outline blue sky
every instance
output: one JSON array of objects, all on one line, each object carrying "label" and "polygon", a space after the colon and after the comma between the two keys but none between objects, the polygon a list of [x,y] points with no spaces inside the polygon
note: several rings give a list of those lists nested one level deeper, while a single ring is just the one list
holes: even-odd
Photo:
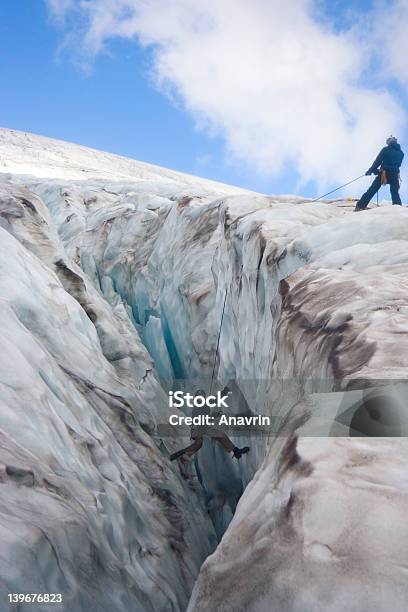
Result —
[{"label": "blue sky", "polygon": [[[193,120],[183,110],[178,110],[161,94],[155,90],[146,74],[150,53],[131,43],[124,41],[113,41],[109,47],[110,53],[96,58],[91,70],[85,71],[71,61],[70,55],[58,53],[62,35],[48,15],[45,2],[26,0],[24,12],[14,0],[7,0],[0,4],[0,73],[2,88],[0,101],[1,125],[78,143],[194,174],[212,176],[234,184],[240,174],[222,164],[222,143],[220,139],[209,138],[195,129]],[[252,179],[249,174],[246,178],[249,184]],[[213,157],[215,164],[207,163]]]},{"label": "blue sky", "polygon": [[[98,14],[68,13],[66,21],[57,23],[47,3],[41,0],[19,2],[4,0],[0,5],[0,72],[2,91],[0,99],[1,125],[75,142],[186,172],[269,193],[297,192],[313,196],[361,173],[369,166],[384,138],[395,125],[403,125],[403,116],[394,123],[392,105],[382,97],[385,90],[404,110],[406,103],[401,97],[401,82],[384,79],[361,68],[357,78],[349,75],[348,39],[336,40],[334,34],[350,27],[354,1],[315,2],[313,23],[307,16],[298,27],[310,37],[310,27],[322,28],[317,37],[321,38],[319,50],[326,44],[333,65],[344,64],[345,106],[359,128],[349,134],[345,127],[334,131],[331,140],[315,109],[296,127],[297,107],[286,109],[281,93],[288,91],[288,98],[295,98],[285,79],[281,84],[262,62],[269,49],[258,48],[252,64],[263,69],[249,92],[240,89],[229,66],[221,64],[219,80],[209,80],[203,96],[199,73],[211,51],[200,57],[200,49],[206,49],[207,37],[196,47],[196,15],[191,15],[192,25],[187,32],[176,22],[171,43],[166,34],[149,23],[149,15],[139,15],[139,24],[129,33],[129,0],[98,0],[104,7],[104,15],[122,3],[126,5],[122,19],[97,38],[90,36],[91,26],[97,24]],[[322,102],[322,114],[330,106],[327,124],[331,128],[339,109],[333,109],[332,100],[338,100],[340,83],[324,73],[329,88],[333,87],[332,98]],[[231,47],[235,47],[245,20],[254,18],[254,30],[258,26],[257,15],[246,15],[244,4],[240,15],[237,11],[237,31],[231,35]],[[219,23],[211,35],[211,45],[224,44],[213,40],[218,31],[222,40],[228,42],[223,13],[209,15]],[[303,83],[304,70],[298,73],[294,70],[293,81],[300,80],[299,95],[308,100],[310,84]],[[265,80],[267,87],[263,107],[253,92]],[[375,9],[373,1],[362,0],[359,6],[360,15]],[[190,52],[198,68],[192,72],[183,55]],[[355,152],[348,167],[349,154],[341,156],[337,149],[348,147]],[[50,0],[54,9],[76,1]],[[162,19],[170,23],[177,7],[184,0],[175,0],[173,12]],[[247,76],[243,67],[242,86],[253,78],[251,65]],[[239,60],[240,42],[236,49],[238,72],[245,63],[245,57]],[[352,106],[360,94],[368,109]],[[118,38],[111,33],[126,26],[126,33]],[[219,56],[223,59],[228,53],[228,47],[220,47]],[[315,91],[317,101],[326,95],[324,89]],[[370,129],[367,114],[372,114],[374,135]],[[60,50],[67,36],[74,42]],[[333,30],[332,37],[325,34],[327,26]],[[293,17],[282,14],[283,23]],[[383,121],[384,129],[378,129],[378,120]],[[164,93],[171,88],[173,99]],[[247,106],[240,98],[248,95]],[[308,60],[312,75],[315,66]],[[271,72],[279,70],[279,66],[271,66]],[[236,87],[234,97],[227,96]],[[188,39],[193,29],[195,38]],[[216,95],[206,96],[213,89]],[[157,80],[166,81],[158,87]]]}]

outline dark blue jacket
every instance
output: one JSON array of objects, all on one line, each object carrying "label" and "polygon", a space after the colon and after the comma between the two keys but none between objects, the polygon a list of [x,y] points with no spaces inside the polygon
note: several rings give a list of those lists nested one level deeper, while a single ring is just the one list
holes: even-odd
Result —
[{"label": "dark blue jacket", "polygon": [[400,167],[404,157],[404,153],[402,152],[401,147],[398,143],[391,143],[382,149],[370,168],[369,172],[373,173],[380,168],[385,170],[398,171]]}]

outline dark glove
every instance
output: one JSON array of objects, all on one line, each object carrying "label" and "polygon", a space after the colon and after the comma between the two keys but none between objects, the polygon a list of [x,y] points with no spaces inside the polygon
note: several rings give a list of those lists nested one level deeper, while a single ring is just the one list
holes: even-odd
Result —
[{"label": "dark glove", "polygon": [[372,174],[373,172],[372,168],[371,168],[367,170],[365,174],[367,176]]}]

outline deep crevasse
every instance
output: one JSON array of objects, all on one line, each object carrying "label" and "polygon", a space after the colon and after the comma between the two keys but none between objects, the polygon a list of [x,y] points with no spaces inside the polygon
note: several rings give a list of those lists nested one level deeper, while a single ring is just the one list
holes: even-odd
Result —
[{"label": "deep crevasse", "polygon": [[[403,529],[402,511],[406,502],[406,442],[381,440],[290,438],[295,426],[312,435],[349,434],[349,428],[334,421],[337,394],[329,391],[355,387],[352,403],[362,395],[359,379],[400,378],[406,373],[407,210],[382,208],[360,217],[332,204],[303,202],[300,198],[267,198],[250,194],[229,195],[228,189],[160,177],[131,181],[54,179],[11,176],[2,191],[3,301],[3,336],[20,367],[20,377],[12,379],[3,353],[3,381],[6,385],[2,428],[9,443],[4,458],[3,526],[22,493],[31,492],[26,514],[19,507],[15,521],[27,531],[27,548],[20,547],[21,564],[28,563],[30,546],[39,552],[44,567],[53,567],[48,589],[66,589],[77,609],[85,609],[92,597],[109,609],[184,610],[201,562],[215,547],[215,533],[204,509],[208,508],[219,534],[231,519],[240,490],[258,468],[218,549],[204,564],[189,609],[303,610],[356,608],[370,589],[370,609],[401,609],[407,589],[404,575],[391,568],[404,566],[406,553],[387,528],[385,517],[389,512]],[[199,465],[205,492],[193,478],[185,482],[159,449],[154,429],[169,413],[159,379],[209,377],[222,304],[228,289],[220,347],[220,379],[235,381],[248,410],[287,417],[286,438],[251,439],[251,455],[239,466],[208,442],[200,453]],[[29,405],[42,407],[30,413],[29,426],[21,437],[20,429]],[[40,498],[54,512],[51,531],[49,515],[39,514]],[[29,575],[33,585],[43,576],[42,565]],[[326,588],[336,580],[339,595],[330,597]],[[304,395],[319,390],[320,405]],[[383,575],[382,592],[376,590],[379,567]],[[10,555],[15,553],[17,542],[8,535]],[[39,199],[14,184],[25,184]],[[186,440],[166,441],[175,448]],[[381,508],[380,516],[370,511],[375,504]],[[12,420],[10,405],[20,407]],[[57,571],[54,558],[65,560]],[[12,587],[18,591],[18,574]]]}]

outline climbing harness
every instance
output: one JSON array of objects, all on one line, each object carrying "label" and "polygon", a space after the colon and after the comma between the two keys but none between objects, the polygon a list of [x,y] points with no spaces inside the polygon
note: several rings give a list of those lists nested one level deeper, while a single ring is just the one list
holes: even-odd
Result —
[{"label": "climbing harness", "polygon": [[381,182],[381,186],[384,186],[388,184],[388,179],[387,175],[386,170],[381,170],[380,174]]},{"label": "climbing harness", "polygon": [[227,296],[228,290],[228,286],[225,291],[224,299],[221,317],[218,335],[215,353],[214,358],[212,373],[210,388],[209,394],[211,394],[214,379],[216,364],[218,356],[219,349],[219,345],[221,333],[223,321],[225,310]]},{"label": "climbing harness", "polygon": [[310,201],[310,202],[314,202],[318,201],[327,196],[349,185],[366,176],[365,174],[362,175],[350,181],[345,184],[340,186],[322,195],[315,199]]}]

